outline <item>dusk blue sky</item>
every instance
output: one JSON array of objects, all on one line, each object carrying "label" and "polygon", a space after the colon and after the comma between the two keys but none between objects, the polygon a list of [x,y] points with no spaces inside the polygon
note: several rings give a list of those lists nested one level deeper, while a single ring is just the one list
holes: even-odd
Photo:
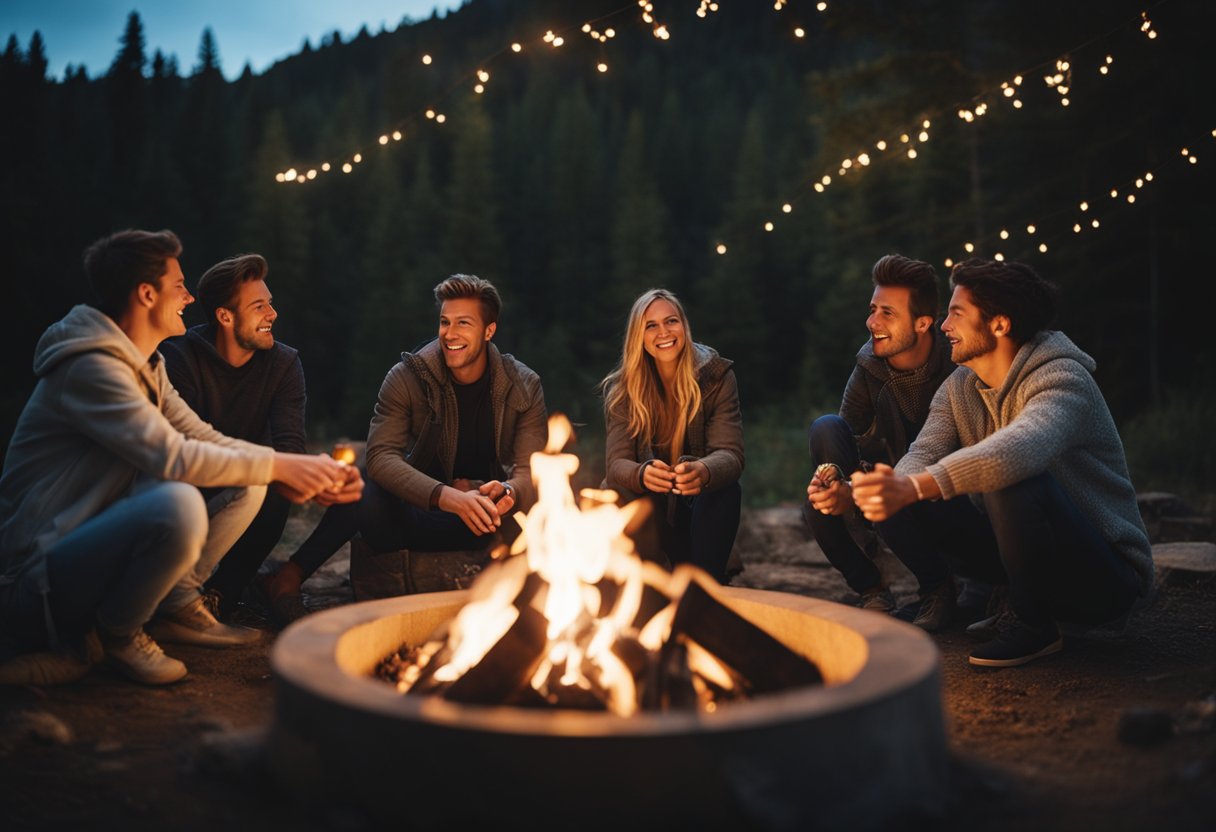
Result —
[{"label": "dusk blue sky", "polygon": [[0,0],[0,38],[5,42],[15,33],[24,52],[35,29],[41,32],[49,61],[48,75],[60,79],[67,64],[86,65],[90,78],[105,74],[119,48],[119,40],[131,11],[138,11],[143,22],[148,58],[157,50],[177,56],[180,72],[188,75],[196,63],[199,43],[204,28],[210,26],[215,33],[224,75],[235,79],[248,61],[256,73],[263,72],[276,61],[298,51],[306,38],[316,47],[321,37],[337,29],[348,40],[365,23],[373,34],[383,27],[394,30],[407,15],[415,21],[427,18],[437,6],[441,14],[460,5],[458,0],[231,0]]}]

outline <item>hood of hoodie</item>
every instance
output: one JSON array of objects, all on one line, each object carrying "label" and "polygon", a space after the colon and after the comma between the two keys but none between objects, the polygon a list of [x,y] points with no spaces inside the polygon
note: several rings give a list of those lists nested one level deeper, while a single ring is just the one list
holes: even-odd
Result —
[{"label": "hood of hoodie", "polygon": [[90,306],[81,304],[74,307],[64,318],[50,326],[43,334],[35,348],[33,366],[34,373],[40,378],[46,376],[65,360],[84,353],[103,352],[119,358],[137,372],[148,363],[149,357],[141,354],[134,344],[109,316]]},{"label": "hood of hoodie", "polygon": [[1002,399],[1012,390],[1016,389],[1024,377],[1051,362],[1063,359],[1072,360],[1079,364],[1092,375],[1096,371],[1097,365],[1095,360],[1081,349],[1062,332],[1051,330],[1044,330],[1033,336],[1019,349],[1002,384],[997,393],[997,398]]},{"label": "hood of hoodie", "polygon": [[722,357],[715,349],[699,343],[694,343],[694,368],[698,381],[703,387],[708,386],[720,380],[733,365],[733,361]]}]

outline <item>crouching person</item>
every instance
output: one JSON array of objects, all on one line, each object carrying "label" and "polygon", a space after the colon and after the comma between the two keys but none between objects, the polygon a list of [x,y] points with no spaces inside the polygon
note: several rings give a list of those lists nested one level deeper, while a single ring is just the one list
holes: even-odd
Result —
[{"label": "crouching person", "polygon": [[[221,625],[204,606],[199,587],[256,514],[271,481],[297,502],[325,493],[358,500],[363,485],[356,469],[324,457],[284,453],[224,436],[199,419],[170,385],[156,347],[165,337],[184,333],[182,312],[192,301],[179,264],[180,242],[172,232],[123,231],[98,241],[85,253],[85,269],[97,306],[78,305],[45,332],[35,351],[36,386],[19,419],[0,475],[0,628],[21,653],[0,666],[0,682],[56,682],[79,678],[101,651],[128,677],[147,684],[169,684],[187,675],[184,663],[167,656],[143,628],[146,623],[162,640],[211,646],[242,645],[258,637],[258,631]],[[227,487],[207,503],[196,486]]]}]

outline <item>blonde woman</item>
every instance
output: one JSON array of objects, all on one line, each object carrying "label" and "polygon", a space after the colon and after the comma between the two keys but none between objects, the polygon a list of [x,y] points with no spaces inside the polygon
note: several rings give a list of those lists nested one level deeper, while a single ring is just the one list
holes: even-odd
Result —
[{"label": "blonde woman", "polygon": [[627,498],[644,495],[653,500],[661,547],[671,563],[692,562],[724,583],[729,555],[738,529],[741,501],[739,481],[744,465],[743,435],[737,383],[731,362],[707,346],[693,342],[687,316],[675,295],[665,289],[650,289],[634,302],[628,322],[620,363],[601,383],[605,401],[607,484]]}]

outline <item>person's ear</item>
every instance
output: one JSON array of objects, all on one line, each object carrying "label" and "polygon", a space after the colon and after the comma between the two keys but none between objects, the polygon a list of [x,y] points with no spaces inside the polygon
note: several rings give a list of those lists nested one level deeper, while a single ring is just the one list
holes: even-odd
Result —
[{"label": "person's ear", "polygon": [[235,321],[231,311],[226,308],[222,307],[216,310],[216,319],[218,324],[225,327],[231,327]]},{"label": "person's ear", "polygon": [[1011,323],[1009,317],[1002,315],[998,315],[993,317],[990,323],[991,331],[994,336],[1001,337],[1009,335],[1011,328]]},{"label": "person's ear", "polygon": [[156,302],[158,291],[157,287],[151,283],[143,282],[138,285],[136,289],[136,299],[139,304],[146,308],[151,308]]},{"label": "person's ear", "polygon": [[932,328],[934,320],[931,316],[918,316],[914,322],[914,331],[919,334],[927,333]]},{"label": "person's ear", "polygon": [[484,338],[487,342],[491,340],[496,331],[496,323],[491,323],[486,326]]}]

